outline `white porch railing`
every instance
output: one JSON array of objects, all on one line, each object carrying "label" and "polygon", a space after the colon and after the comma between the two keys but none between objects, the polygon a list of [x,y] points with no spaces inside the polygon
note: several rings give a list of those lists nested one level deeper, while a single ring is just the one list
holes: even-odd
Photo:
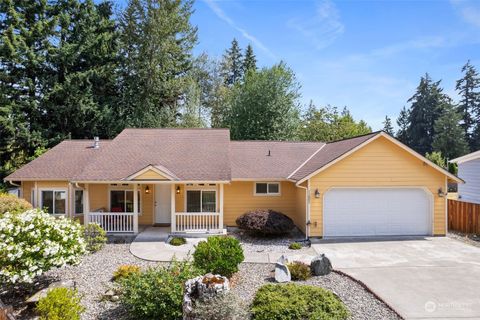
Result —
[{"label": "white porch railing", "polygon": [[91,212],[87,215],[88,223],[96,223],[100,225],[107,233],[127,233],[135,231],[134,226],[134,213],[100,212]]},{"label": "white porch railing", "polygon": [[175,212],[172,221],[172,227],[171,225],[172,232],[199,233],[218,233],[223,231],[223,216],[221,213],[217,212],[208,213],[204,212]]}]

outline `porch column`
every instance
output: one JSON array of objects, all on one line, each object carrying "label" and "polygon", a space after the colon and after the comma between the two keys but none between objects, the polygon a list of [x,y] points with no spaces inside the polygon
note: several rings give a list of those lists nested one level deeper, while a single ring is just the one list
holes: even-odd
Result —
[{"label": "porch column", "polygon": [[67,215],[71,218],[73,218],[74,214],[74,205],[73,205],[75,201],[75,194],[73,190],[73,185],[69,181],[68,186],[68,194],[67,198],[68,202],[68,213]]},{"label": "porch column", "polygon": [[176,201],[176,195],[175,184],[171,184],[171,232],[176,232],[176,218],[175,214],[176,208],[175,199]]},{"label": "porch column", "polygon": [[138,232],[138,187],[137,183],[134,184],[133,193],[133,206],[134,204],[133,213],[133,230],[134,234],[137,234]]},{"label": "porch column", "polygon": [[90,219],[89,215],[90,211],[89,192],[89,185],[85,183],[84,188],[83,194],[84,200],[84,224],[86,225],[89,223]]},{"label": "porch column", "polygon": [[223,232],[223,219],[224,213],[223,215],[224,205],[224,184],[220,184],[220,190],[219,209],[219,227]]}]

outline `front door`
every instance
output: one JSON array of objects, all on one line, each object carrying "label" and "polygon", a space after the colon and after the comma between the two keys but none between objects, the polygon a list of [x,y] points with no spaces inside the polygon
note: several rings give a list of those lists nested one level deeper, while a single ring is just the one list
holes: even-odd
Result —
[{"label": "front door", "polygon": [[171,184],[157,184],[155,187],[155,222],[161,224],[171,224]]}]

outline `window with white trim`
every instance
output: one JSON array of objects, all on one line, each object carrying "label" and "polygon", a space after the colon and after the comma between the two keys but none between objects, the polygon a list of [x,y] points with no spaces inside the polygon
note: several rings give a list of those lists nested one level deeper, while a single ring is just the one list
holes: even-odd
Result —
[{"label": "window with white trim", "polygon": [[216,212],[216,190],[186,190],[186,212]]},{"label": "window with white trim", "polygon": [[[133,202],[134,202],[133,190],[119,189],[110,190],[110,212],[129,212],[127,213],[133,212],[134,206]],[[141,193],[138,189],[138,209],[137,211],[140,215],[141,211]]]},{"label": "window with white trim", "polygon": [[77,189],[75,190],[74,191],[74,214],[83,214],[84,206],[83,194],[84,196],[83,190]]},{"label": "window with white trim", "polygon": [[280,183],[276,182],[259,182],[255,183],[255,195],[280,195]]},{"label": "window with white trim", "polygon": [[66,190],[41,190],[40,195],[40,208],[47,212],[51,214],[66,214],[66,204],[67,194]]}]

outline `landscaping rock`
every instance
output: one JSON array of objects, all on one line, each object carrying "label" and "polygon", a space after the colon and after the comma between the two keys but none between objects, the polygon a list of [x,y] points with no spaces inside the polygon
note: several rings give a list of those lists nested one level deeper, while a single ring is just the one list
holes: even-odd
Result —
[{"label": "landscaping rock", "polygon": [[31,304],[36,304],[39,300],[47,295],[48,290],[55,288],[61,287],[70,288],[75,288],[75,282],[72,280],[66,280],[64,281],[54,282],[47,287],[37,292],[26,300],[26,303]]},{"label": "landscaping rock", "polygon": [[275,266],[275,281],[280,283],[289,282],[291,281],[291,276],[290,272],[288,268],[285,264],[277,262]]},{"label": "landscaping rock", "polygon": [[310,265],[312,274],[316,276],[323,276],[329,274],[332,270],[332,266],[330,261],[323,253],[312,260]]}]

